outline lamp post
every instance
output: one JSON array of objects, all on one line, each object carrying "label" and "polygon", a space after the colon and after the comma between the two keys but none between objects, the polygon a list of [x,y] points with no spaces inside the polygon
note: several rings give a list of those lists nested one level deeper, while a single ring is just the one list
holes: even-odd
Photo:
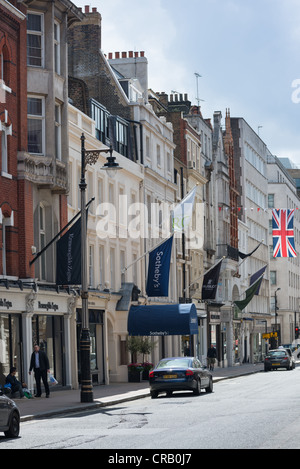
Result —
[{"label": "lamp post", "polygon": [[93,392],[90,365],[90,335],[89,324],[88,301],[87,261],[87,223],[86,200],[86,186],[85,173],[87,164],[96,164],[100,153],[108,153],[111,155],[107,159],[107,163],[101,168],[110,171],[115,171],[122,168],[115,161],[115,157],[112,156],[113,150],[111,145],[109,149],[97,150],[85,150],[85,137],[82,132],[81,141],[81,177],[79,186],[81,194],[81,280],[82,286],[81,290],[82,308],[82,324],[80,340],[81,375],[81,402],[93,402]]}]

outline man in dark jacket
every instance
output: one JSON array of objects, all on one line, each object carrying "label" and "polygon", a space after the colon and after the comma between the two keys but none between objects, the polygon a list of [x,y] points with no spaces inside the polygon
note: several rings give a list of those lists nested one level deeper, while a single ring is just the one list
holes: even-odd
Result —
[{"label": "man in dark jacket", "polygon": [[20,398],[23,398],[24,396],[23,387],[21,382],[17,380],[16,375],[16,369],[17,368],[13,367],[10,369],[10,373],[6,378],[6,384],[10,384],[11,386],[11,393],[13,394],[17,392],[19,392],[20,396]]},{"label": "man in dark jacket", "polygon": [[214,366],[217,356],[216,348],[212,344],[210,348],[208,349],[207,356],[207,364],[209,368],[210,371],[212,371],[214,370]]},{"label": "man in dark jacket", "polygon": [[31,356],[29,374],[31,374],[31,371],[34,370],[36,385],[36,393],[35,397],[41,397],[41,379],[42,379],[45,389],[46,394],[46,398],[49,398],[50,392],[48,383],[47,379],[47,375],[50,371],[49,361],[47,356],[45,352],[41,350],[39,346],[35,344],[34,351]]}]

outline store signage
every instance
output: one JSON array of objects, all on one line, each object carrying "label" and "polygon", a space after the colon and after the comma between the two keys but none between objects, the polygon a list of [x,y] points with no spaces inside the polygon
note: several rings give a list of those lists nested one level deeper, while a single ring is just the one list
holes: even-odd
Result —
[{"label": "store signage", "polygon": [[215,322],[219,323],[221,318],[220,317],[220,313],[218,312],[210,312],[210,322]]},{"label": "store signage", "polygon": [[277,338],[278,336],[277,332],[273,332],[269,333],[264,333],[262,336],[263,339],[267,339],[272,338],[272,337]]},{"label": "store signage", "polygon": [[52,302],[48,301],[47,303],[43,303],[40,301],[38,301],[38,308],[40,309],[44,309],[48,311],[51,310],[57,311],[59,308],[60,307],[56,304]]},{"label": "store signage", "polygon": [[12,302],[8,300],[5,297],[4,299],[0,298],[0,307],[8,309],[12,308]]}]

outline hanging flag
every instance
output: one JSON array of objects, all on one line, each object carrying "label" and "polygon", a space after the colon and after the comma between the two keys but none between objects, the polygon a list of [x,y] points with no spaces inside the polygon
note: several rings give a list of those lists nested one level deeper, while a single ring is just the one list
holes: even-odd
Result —
[{"label": "hanging flag", "polygon": [[242,311],[250,302],[255,294],[256,291],[261,282],[263,275],[261,275],[246,291],[246,297],[244,300],[234,301],[233,303]]},{"label": "hanging flag", "polygon": [[197,186],[195,186],[182,200],[175,208],[173,214],[172,224],[174,232],[181,232],[185,230],[189,224],[191,220],[192,216],[195,197]]},{"label": "hanging flag", "polygon": [[262,243],[261,241],[256,248],[254,250],[247,254],[245,254],[239,251],[238,253],[240,258],[243,259],[244,259],[251,256],[259,247]]},{"label": "hanging flag", "polygon": [[250,287],[260,276],[261,278],[261,280],[259,284],[255,293],[256,296],[257,294],[258,296],[259,292],[263,277],[263,275],[267,266],[267,265],[255,273],[250,277]]},{"label": "hanging flag", "polygon": [[273,240],[273,257],[298,257],[295,250],[294,231],[293,227],[294,217],[294,210],[286,209],[272,209],[272,224],[273,232],[272,230]]},{"label": "hanging flag", "polygon": [[154,249],[149,253],[149,257],[148,274],[146,292],[149,297],[153,297],[168,296],[169,277],[170,265],[171,253],[172,249],[173,235],[171,237]]},{"label": "hanging flag", "polygon": [[56,285],[81,285],[81,216],[78,221],[72,225],[72,227],[56,242]]},{"label": "hanging flag", "polygon": [[202,300],[216,299],[215,298],[218,285],[219,275],[221,267],[222,262],[222,258],[219,262],[204,275],[202,289]]}]

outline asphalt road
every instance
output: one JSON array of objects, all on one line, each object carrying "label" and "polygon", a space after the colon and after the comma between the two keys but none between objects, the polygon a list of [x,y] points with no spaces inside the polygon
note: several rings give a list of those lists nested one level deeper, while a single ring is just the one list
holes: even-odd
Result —
[{"label": "asphalt road", "polygon": [[[20,437],[15,440],[0,436],[0,449],[109,449],[114,458],[118,449],[129,449],[134,456],[134,450],[143,449],[168,449],[172,452],[180,450],[205,449],[300,449],[300,408],[299,404],[300,376],[300,367],[292,371],[281,370],[241,377],[215,383],[213,394],[202,393],[199,397],[189,393],[174,393],[172,397],[161,395],[156,399],[146,398],[103,408],[95,412],[73,414],[49,419],[26,422],[21,425]],[[133,461],[133,465],[138,466],[139,460]],[[104,457],[110,457],[109,450]]]}]

